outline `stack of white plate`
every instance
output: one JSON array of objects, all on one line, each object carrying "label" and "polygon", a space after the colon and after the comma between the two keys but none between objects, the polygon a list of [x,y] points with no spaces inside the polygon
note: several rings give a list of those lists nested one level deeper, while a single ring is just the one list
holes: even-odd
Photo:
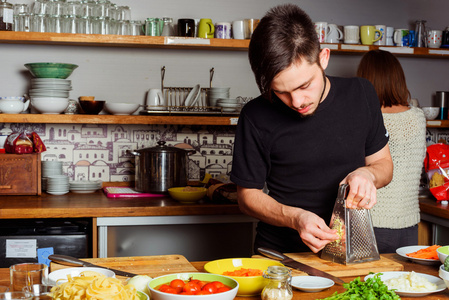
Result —
[{"label": "stack of white plate", "polygon": [[53,175],[62,175],[63,173],[63,163],[60,161],[42,161],[41,164],[42,168],[41,173],[42,171],[42,177],[47,177]]},{"label": "stack of white plate", "polygon": [[241,105],[237,99],[233,98],[221,98],[217,100],[217,102],[216,106],[218,107],[222,107],[222,111],[225,112],[233,112],[239,110],[241,107]]},{"label": "stack of white plate", "polygon": [[83,180],[81,181],[70,181],[69,184],[69,188],[72,193],[92,193],[102,188],[102,182],[101,180],[93,181],[87,181]]},{"label": "stack of white plate", "polygon": [[217,107],[217,100],[221,98],[229,98],[230,92],[230,87],[210,87],[207,93],[208,105],[208,106],[213,107],[211,108]]},{"label": "stack of white plate", "polygon": [[48,176],[59,175],[63,175],[63,169],[62,167],[63,165],[61,161],[42,161],[41,164],[42,188],[45,191],[47,188],[47,178]]},{"label": "stack of white plate", "polygon": [[63,195],[69,192],[69,177],[65,175],[52,175],[47,177],[47,185],[46,192],[53,195]]},{"label": "stack of white plate", "polygon": [[71,80],[64,79],[50,78],[32,78],[31,81],[31,89],[29,90],[29,94],[31,98],[51,97],[54,98],[69,98],[69,91],[72,89],[71,84]]}]

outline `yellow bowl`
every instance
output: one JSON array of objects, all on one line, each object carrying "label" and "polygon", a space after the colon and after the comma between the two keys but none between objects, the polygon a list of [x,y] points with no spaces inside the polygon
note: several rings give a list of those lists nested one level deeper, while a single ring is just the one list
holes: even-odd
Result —
[{"label": "yellow bowl", "polygon": [[[227,259],[222,259],[209,262],[205,264],[204,269],[210,273],[222,275],[224,272],[237,270],[242,268],[247,269],[257,269],[264,271],[270,266],[276,265],[279,266],[284,266],[280,262],[268,259],[258,258],[231,258]],[[242,277],[225,275],[235,280],[239,283],[239,289],[236,296],[259,296],[268,281],[262,276],[258,276]]]},{"label": "yellow bowl", "polygon": [[193,203],[203,199],[207,192],[207,189],[203,187],[174,187],[168,189],[169,195],[176,200],[183,203]]}]

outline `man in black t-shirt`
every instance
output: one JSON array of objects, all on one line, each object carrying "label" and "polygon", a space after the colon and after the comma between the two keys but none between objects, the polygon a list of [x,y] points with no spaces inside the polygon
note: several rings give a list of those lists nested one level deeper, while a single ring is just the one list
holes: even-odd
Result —
[{"label": "man in black t-shirt", "polygon": [[[336,232],[328,227],[339,184],[346,183],[351,185],[346,204],[350,208],[371,208],[376,202],[376,189],[385,186],[391,181],[393,166],[388,146],[388,134],[384,127],[378,99],[373,87],[366,79],[327,77],[324,72],[329,62],[330,50],[320,48],[314,25],[308,15],[295,5],[287,4],[272,8],[260,22],[252,36],[249,49],[249,60],[262,95],[245,105],[240,115],[236,135],[231,180],[238,185],[238,202],[243,212],[259,219],[255,247],[266,246],[282,252],[319,251],[328,243],[338,238]],[[269,194],[261,191],[266,183]]]}]

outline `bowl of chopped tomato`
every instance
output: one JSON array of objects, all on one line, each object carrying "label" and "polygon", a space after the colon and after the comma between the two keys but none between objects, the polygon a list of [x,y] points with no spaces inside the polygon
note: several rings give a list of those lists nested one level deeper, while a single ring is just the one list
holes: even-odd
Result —
[{"label": "bowl of chopped tomato", "polygon": [[239,287],[239,283],[230,277],[216,274],[204,273],[179,273],[175,274],[172,274],[160,276],[155,278],[147,284],[151,294],[150,296],[151,300],[188,300],[196,296],[201,297],[202,300],[231,300],[235,298]]},{"label": "bowl of chopped tomato", "polygon": [[205,264],[204,268],[207,272],[231,277],[239,283],[239,289],[236,296],[255,296],[260,294],[267,282],[262,273],[270,266],[276,265],[283,266],[280,262],[268,259],[260,258],[230,258],[226,259],[215,260]]}]

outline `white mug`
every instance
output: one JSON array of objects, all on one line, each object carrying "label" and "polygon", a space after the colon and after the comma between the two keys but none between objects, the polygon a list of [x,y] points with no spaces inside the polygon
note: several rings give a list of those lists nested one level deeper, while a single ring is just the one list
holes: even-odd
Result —
[{"label": "white mug", "polygon": [[343,33],[338,27],[336,24],[329,24],[328,27],[329,28],[328,31],[326,38],[326,42],[329,43],[339,43],[343,38]]},{"label": "white mug", "polygon": [[438,48],[441,46],[442,42],[442,31],[440,30],[429,30],[427,36],[427,44],[429,48]]},{"label": "white mug", "polygon": [[359,30],[359,26],[353,25],[346,25],[348,26],[344,26],[344,43],[347,44],[359,44],[360,36]]},{"label": "white mug", "polygon": [[393,37],[393,40],[395,44],[395,46],[399,46],[403,47],[405,46],[409,46],[408,42],[408,38],[409,30],[407,29],[395,29]]},{"label": "white mug", "polygon": [[390,46],[394,46],[394,42],[393,38],[394,32],[394,28],[392,27],[387,27],[386,30],[386,44],[384,45]]},{"label": "white mug", "polygon": [[228,22],[217,22],[215,25],[215,38],[226,39],[230,39],[231,37],[231,24]]},{"label": "white mug", "polygon": [[152,88],[148,90],[146,101],[146,105],[149,106],[149,110],[167,110],[167,104],[161,90],[156,88]]},{"label": "white mug", "polygon": [[328,23],[326,22],[315,22],[315,30],[316,32],[320,43],[324,43],[326,41],[326,37],[329,30],[328,27]]},{"label": "white mug", "polygon": [[246,27],[247,23],[242,20],[237,20],[239,21],[234,21],[232,24],[232,28],[233,38],[236,39],[245,39],[247,30]]},{"label": "white mug", "polygon": [[[386,32],[386,25],[375,25],[375,28],[381,32],[382,33],[382,37],[378,41],[374,42],[374,45],[386,45],[386,39],[387,41]],[[379,33],[376,32],[375,37],[376,40],[379,36]]]}]

